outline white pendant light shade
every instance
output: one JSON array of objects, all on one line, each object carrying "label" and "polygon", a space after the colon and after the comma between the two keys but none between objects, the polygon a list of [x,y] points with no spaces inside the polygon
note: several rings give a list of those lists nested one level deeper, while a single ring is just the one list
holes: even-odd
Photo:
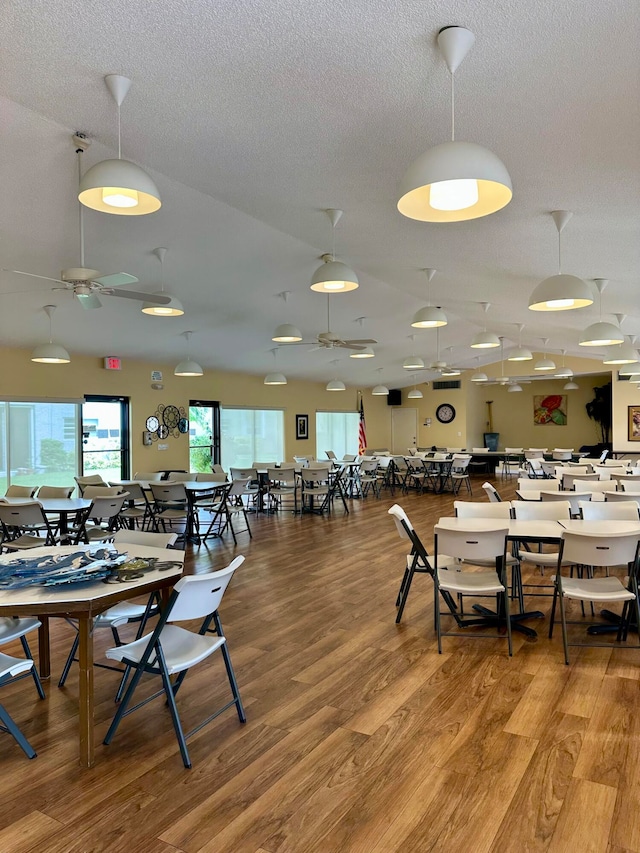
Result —
[{"label": "white pendant light shade", "polygon": [[89,169],[81,179],[78,198],[83,205],[100,212],[130,216],[145,215],[157,211],[161,206],[160,194],[152,178],[140,167],[130,161],[121,158],[120,132],[120,108],[130,88],[131,80],[120,75],[106,75],[105,82],[118,108],[118,159],[112,159],[99,162]]},{"label": "white pendant light shade", "polygon": [[563,366],[556,371],[555,376],[559,379],[564,378],[569,379],[573,377],[573,372],[571,368],[565,367]]},{"label": "white pendant light shade", "polygon": [[579,386],[573,381],[569,381],[563,386],[563,390],[578,390]]},{"label": "white pendant light shade", "polygon": [[470,345],[473,348],[492,348],[500,346],[500,341],[497,335],[485,330],[475,335]]},{"label": "white pendant light shade", "polygon": [[406,358],[403,362],[403,368],[408,369],[422,369],[425,367],[423,359],[414,355]]},{"label": "white pendant light shade", "polygon": [[537,362],[534,366],[534,370],[541,372],[550,371],[555,371],[556,367],[555,363],[551,359],[543,358]]},{"label": "white pendant light shade", "polygon": [[414,389],[410,391],[409,392],[407,396],[408,399],[422,399],[423,397],[423,392],[418,389]]},{"label": "white pendant light shade", "polygon": [[174,375],[186,377],[195,377],[203,375],[203,368],[193,360],[187,359],[178,364],[174,371]]},{"label": "white pendant light shade", "polygon": [[32,351],[31,360],[38,363],[59,364],[65,364],[71,361],[69,354],[65,348],[52,342],[52,316],[56,308],[56,305],[46,305],[43,310],[47,315],[49,319],[49,342],[38,346]]},{"label": "white pendant light shade", "polygon": [[302,340],[302,335],[299,329],[291,324],[286,323],[278,326],[274,332],[272,340],[276,342],[298,342]]},{"label": "white pendant light shade", "polygon": [[346,391],[346,386],[342,381],[334,379],[328,382],[326,386],[326,391]]},{"label": "white pendant light shade", "polygon": [[639,359],[638,352],[630,342],[625,341],[621,344],[611,349],[610,354],[603,359],[603,364],[632,364],[637,363]]},{"label": "white pendant light shade", "polygon": [[623,343],[624,336],[618,327],[608,322],[600,321],[589,326],[582,332],[579,342],[580,346],[608,346]]},{"label": "white pendant light shade", "polygon": [[558,274],[545,279],[534,289],[529,302],[529,309],[536,311],[556,311],[576,309],[589,306],[593,303],[593,298],[586,283],[581,279],[575,276],[566,274]]},{"label": "white pendant light shade", "polygon": [[618,372],[620,376],[634,377],[640,374],[640,364],[634,363],[622,366]]},{"label": "white pendant light shade", "polygon": [[482,372],[476,372],[471,376],[470,381],[476,383],[480,383],[488,381],[488,375]]},{"label": "white pendant light shade", "polygon": [[531,351],[524,347],[517,346],[519,347],[514,348],[507,357],[507,360],[516,362],[523,361],[528,361],[534,359]]},{"label": "white pendant light shade", "polygon": [[522,392],[522,388],[519,384],[515,384],[509,385],[507,389],[509,393]]},{"label": "white pendant light shade", "polygon": [[411,326],[417,328],[437,328],[447,325],[448,320],[444,312],[441,308],[433,306],[426,306],[415,313],[412,321]]},{"label": "white pendant light shade", "polygon": [[329,260],[323,263],[312,276],[311,287],[313,291],[324,293],[342,293],[354,290],[359,287],[359,283],[356,273],[345,264],[339,261]]},{"label": "white pendant light shade", "polygon": [[350,353],[350,358],[361,359],[365,359],[375,357],[374,351],[369,347],[364,347],[363,349],[354,351]]},{"label": "white pendant light shade", "polygon": [[390,390],[386,386],[379,384],[374,387],[371,392],[373,396],[388,396]]},{"label": "white pendant light shade", "polygon": [[33,350],[31,358],[32,362],[58,364],[69,363],[71,359],[67,351],[64,347],[49,342],[48,344],[40,345]]},{"label": "white pendant light shade", "polygon": [[512,188],[510,176],[502,161],[490,150],[474,143],[452,141],[435,146],[416,159],[406,172],[400,186],[400,197],[397,206],[400,213],[411,219],[428,222],[453,222],[471,220],[491,214],[506,206],[512,198]]},{"label": "white pendant light shade", "polygon": [[154,295],[169,297],[171,302],[160,305],[149,302],[143,303],[142,312],[149,315],[161,317],[180,316],[184,314],[184,309],[180,301],[165,291],[161,291]]},{"label": "white pendant light shade", "polygon": [[161,206],[160,193],[152,178],[140,167],[130,161],[121,159],[111,159],[97,163],[87,171],[81,179],[78,198],[83,205],[100,212],[130,216],[145,215],[157,211]]},{"label": "white pendant light shade", "polygon": [[265,376],[264,383],[266,385],[286,385],[287,381],[286,377],[281,373],[270,373]]}]

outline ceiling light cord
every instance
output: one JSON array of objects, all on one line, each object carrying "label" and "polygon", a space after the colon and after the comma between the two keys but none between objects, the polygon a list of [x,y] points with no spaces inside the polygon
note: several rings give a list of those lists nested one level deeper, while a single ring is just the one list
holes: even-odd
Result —
[{"label": "ceiling light cord", "polygon": [[118,136],[118,159],[121,160],[121,106],[119,102],[117,105],[117,114]]},{"label": "ceiling light cord", "polygon": [[561,229],[558,233],[558,275],[562,275],[562,243],[561,245],[562,238],[561,233],[562,235]]},{"label": "ceiling light cord", "polygon": [[455,140],[455,76],[453,72],[450,73],[451,83],[451,141],[454,142]]}]

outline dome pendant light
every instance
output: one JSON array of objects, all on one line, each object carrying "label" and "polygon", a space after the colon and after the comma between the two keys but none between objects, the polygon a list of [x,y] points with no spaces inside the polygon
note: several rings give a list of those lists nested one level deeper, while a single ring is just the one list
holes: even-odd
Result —
[{"label": "dome pendant light", "polygon": [[423,399],[423,395],[422,391],[416,388],[415,376],[412,377],[414,385],[412,390],[408,392],[407,399]]},{"label": "dome pendant light", "polygon": [[430,290],[430,283],[436,273],[436,269],[423,269],[427,278],[427,306],[421,309],[414,315],[411,326],[415,328],[437,328],[447,325],[448,320],[445,314],[440,307],[435,307],[431,305]]},{"label": "dome pendant light", "polygon": [[187,343],[187,358],[176,366],[174,373],[175,376],[188,377],[198,377],[203,375],[203,370],[201,366],[191,359],[189,342],[192,335],[192,331],[185,331],[183,334]]},{"label": "dome pendant light", "polygon": [[346,391],[346,386],[342,381],[335,379],[328,381],[325,391]]},{"label": "dome pendant light", "polygon": [[152,178],[139,166],[121,157],[121,127],[120,114],[121,106],[129,90],[131,82],[128,78],[118,75],[108,75],[104,78],[108,89],[117,105],[118,113],[118,159],[112,159],[99,162],[87,171],[80,182],[79,201],[85,206],[101,212],[119,215],[143,215],[155,212],[161,207],[160,194]]},{"label": "dome pendant light", "polygon": [[545,279],[534,289],[529,302],[529,309],[535,311],[553,311],[570,310],[585,307],[593,303],[593,297],[586,282],[575,276],[562,274],[561,239],[562,231],[573,215],[571,211],[556,210],[551,212],[558,234],[558,274]]},{"label": "dome pendant light", "polygon": [[569,391],[572,390],[578,390],[579,388],[578,384],[572,380],[568,382],[563,386],[563,390]]},{"label": "dome pendant light", "polygon": [[[635,364],[640,360],[638,352],[635,348],[635,336],[629,336],[629,341],[624,341],[618,346],[612,347],[609,354],[603,360],[603,364],[612,365],[618,365]],[[620,326],[626,315],[616,315]]]},{"label": "dome pendant light", "polygon": [[183,306],[179,300],[164,290],[164,260],[166,255],[167,249],[162,246],[153,250],[153,252],[160,261],[161,269],[161,290],[157,293],[152,295],[158,295],[171,298],[169,304],[158,304],[150,302],[143,303],[142,312],[149,315],[161,317],[180,316],[184,314]]},{"label": "dome pendant light", "polygon": [[[480,383],[487,382],[488,378],[487,374],[483,372],[476,369],[476,372],[470,377],[470,381],[474,383]],[[476,356],[476,368],[479,363],[479,356]]]},{"label": "dome pendant light", "polygon": [[[500,347],[500,340],[496,334],[486,331],[486,324],[482,331],[475,335],[470,344],[470,347],[482,349]],[[480,303],[486,315],[490,306],[490,303],[485,302]]]},{"label": "dome pendant light", "polygon": [[521,392],[523,390],[520,384],[516,383],[512,384],[510,384],[507,389],[508,393]]},{"label": "dome pendant light", "polygon": [[32,352],[31,361],[39,363],[58,364],[65,364],[70,362],[70,357],[67,351],[63,346],[52,344],[52,315],[56,308],[56,305],[46,305],[43,309],[48,316],[49,320],[49,343],[37,346]]},{"label": "dome pendant light", "polygon": [[549,338],[542,338],[543,348],[543,359],[536,362],[534,366],[534,370],[541,372],[551,371],[555,371],[556,367],[555,363],[550,359],[547,358],[546,350]]},{"label": "dome pendant light", "polygon": [[565,366],[566,349],[562,349],[562,367],[555,373],[555,377],[561,379],[559,378],[571,379],[573,376],[573,370]]},{"label": "dome pendant light", "polygon": [[526,348],[522,347],[521,342],[521,334],[524,328],[524,324],[517,324],[518,332],[518,346],[511,351],[506,360],[515,362],[522,361],[528,361],[533,359],[532,353]]},{"label": "dome pendant light", "polygon": [[619,328],[611,323],[602,321],[602,293],[605,289],[608,283],[608,279],[594,279],[600,296],[599,301],[599,306],[600,320],[596,323],[592,324],[585,329],[580,337],[579,344],[582,346],[609,346],[624,343],[624,337]]},{"label": "dome pendant light", "polygon": [[[274,372],[266,375],[264,379],[264,385],[286,385],[287,381],[286,377],[282,373]],[[277,354],[278,348],[274,347],[271,351],[273,355],[274,363],[275,366],[277,359]]]},{"label": "dome pendant light", "polygon": [[[390,390],[383,384],[379,384],[373,387],[372,392],[371,391],[372,396],[388,396]],[[381,375],[383,368],[378,368],[379,379]]]},{"label": "dome pendant light", "polygon": [[323,265],[316,270],[312,277],[311,286],[312,291],[324,293],[343,293],[357,289],[359,285],[358,277],[354,271],[345,264],[335,260],[335,228],[344,211],[336,209],[327,209],[326,212],[332,226],[332,253],[322,255]]},{"label": "dome pendant light", "polygon": [[291,324],[286,323],[278,326],[274,332],[272,339],[275,342],[289,343],[302,341],[302,335],[299,329]]},{"label": "dome pendant light", "polygon": [[466,28],[449,25],[440,30],[437,41],[450,73],[451,83],[451,141],[433,147],[414,161],[405,174],[400,187],[400,198],[397,204],[399,212],[410,219],[428,222],[452,222],[470,220],[491,214],[506,206],[512,198],[512,186],[508,171],[499,158],[488,149],[474,143],[455,141],[455,97],[454,74],[474,43],[476,37]]}]

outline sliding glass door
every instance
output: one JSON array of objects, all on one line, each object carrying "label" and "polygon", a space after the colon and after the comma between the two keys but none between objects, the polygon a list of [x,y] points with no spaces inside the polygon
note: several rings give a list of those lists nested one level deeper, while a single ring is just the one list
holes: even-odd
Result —
[{"label": "sliding glass door", "polygon": [[191,400],[189,410],[189,440],[190,472],[203,473],[210,473],[212,463],[220,464],[220,410],[218,401],[209,401]]}]

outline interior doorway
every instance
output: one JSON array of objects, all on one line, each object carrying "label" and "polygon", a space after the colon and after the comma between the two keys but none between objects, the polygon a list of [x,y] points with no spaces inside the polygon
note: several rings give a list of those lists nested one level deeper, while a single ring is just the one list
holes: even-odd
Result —
[{"label": "interior doorway", "polygon": [[391,413],[392,417],[392,450],[394,454],[406,455],[409,447],[416,447],[418,416],[418,410],[414,408],[393,408]]}]

